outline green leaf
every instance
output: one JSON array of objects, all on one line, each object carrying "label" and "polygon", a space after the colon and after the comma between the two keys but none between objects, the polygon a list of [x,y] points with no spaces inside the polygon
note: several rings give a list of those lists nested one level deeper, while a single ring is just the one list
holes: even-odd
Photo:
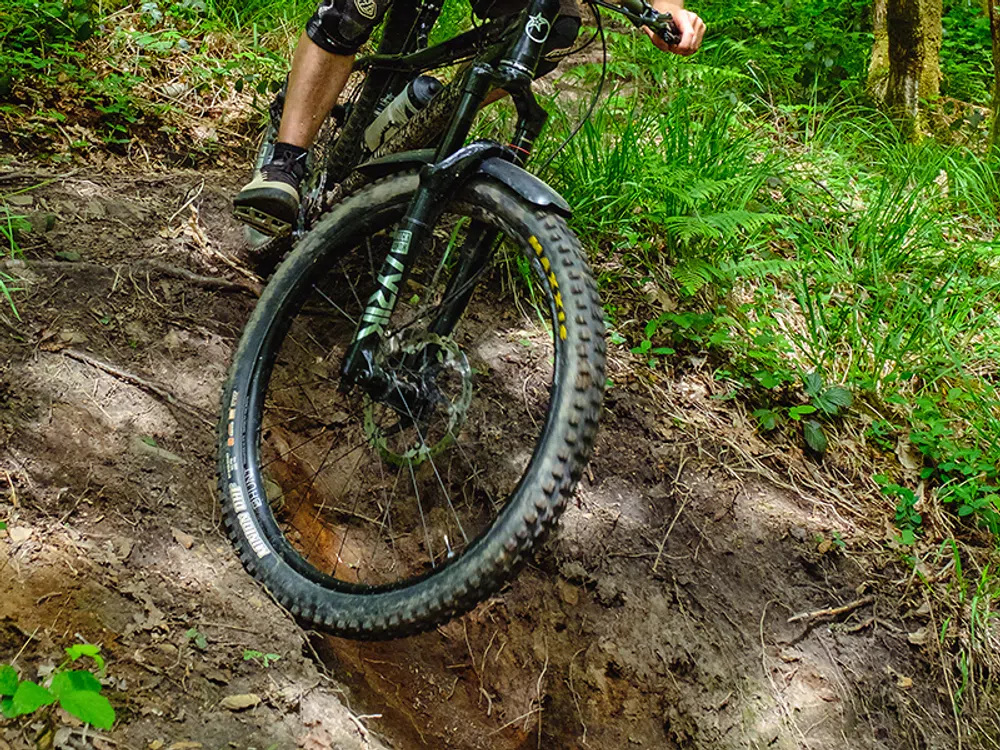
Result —
[{"label": "green leaf", "polygon": [[848,389],[841,386],[832,386],[824,392],[823,397],[827,402],[831,403],[840,408],[846,408],[850,407],[853,401],[852,393]]},{"label": "green leaf", "polygon": [[85,722],[90,724],[99,729],[111,729],[115,720],[115,712],[108,699],[98,693],[88,690],[76,690],[64,693],[59,700],[60,706],[67,712]]},{"label": "green leaf", "polygon": [[32,713],[42,707],[53,703],[55,698],[50,691],[29,680],[20,682],[16,691],[11,699],[9,716],[18,716]]},{"label": "green leaf", "polygon": [[754,374],[754,376],[763,387],[770,390],[776,387],[782,383],[782,379],[778,374],[762,370]]},{"label": "green leaf", "polygon": [[0,530],[5,530],[7,529],[7,525],[6,522],[0,521]]},{"label": "green leaf", "polygon": [[195,628],[191,628],[185,632],[185,637],[193,641],[195,646],[200,650],[205,650],[207,647],[207,638]]},{"label": "green leaf", "polygon": [[102,685],[92,673],[88,671],[77,670],[57,673],[53,678],[50,687],[51,692],[59,699],[68,692],[79,691],[101,692]]},{"label": "green leaf", "polygon": [[15,669],[10,665],[3,665],[0,669],[0,696],[11,696],[15,694],[19,682],[19,678]]},{"label": "green leaf", "polygon": [[803,423],[803,432],[806,443],[812,450],[818,453],[823,453],[827,450],[828,442],[821,425],[815,420],[808,420]]},{"label": "green leaf", "polygon": [[775,410],[763,408],[754,411],[753,416],[757,418],[760,428],[765,431],[770,431],[776,429],[778,422],[778,414]]},{"label": "green leaf", "polygon": [[789,410],[789,415],[792,419],[797,421],[801,419],[801,417],[816,412],[816,407],[809,405],[800,405],[802,406],[791,407]]},{"label": "green leaf", "polygon": [[84,656],[90,657],[95,663],[99,670],[104,670],[105,662],[100,653],[101,647],[97,645],[84,643],[85,644],[76,644],[65,649],[68,656],[73,662]]},{"label": "green leaf", "polygon": [[811,372],[804,377],[803,382],[805,392],[812,397],[816,397],[821,392],[823,384],[821,376],[816,372]]}]

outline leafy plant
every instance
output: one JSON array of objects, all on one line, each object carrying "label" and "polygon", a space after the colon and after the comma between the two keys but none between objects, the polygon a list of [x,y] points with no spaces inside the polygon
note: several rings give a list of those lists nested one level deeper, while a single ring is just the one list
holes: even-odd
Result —
[{"label": "leafy plant", "polygon": [[185,638],[197,648],[202,651],[206,650],[208,644],[207,639],[204,634],[200,632],[197,628],[190,628],[185,633]]},{"label": "leafy plant", "polygon": [[105,665],[99,646],[88,644],[78,644],[65,649],[67,656],[66,660],[54,671],[47,687],[20,677],[16,669],[10,664],[0,665],[0,711],[8,719],[32,714],[56,703],[68,713],[86,723],[100,729],[111,729],[115,720],[115,712],[107,698],[101,694],[102,684],[92,672],[85,670],[71,670],[66,667],[85,656],[94,661],[99,673],[103,673]]},{"label": "leafy plant", "polygon": [[267,668],[273,663],[282,658],[279,654],[271,653],[266,653],[256,650],[246,649],[243,653],[243,657],[244,661],[253,661],[261,665],[262,667]]},{"label": "leafy plant", "polygon": [[648,322],[644,328],[644,338],[640,341],[639,345],[631,349],[632,353],[638,354],[643,357],[647,358],[647,365],[652,368],[656,368],[657,362],[656,357],[662,357],[671,355],[675,353],[674,348],[663,346],[654,346],[651,338],[655,335],[661,324],[659,319],[652,321]]},{"label": "leafy plant", "polygon": [[917,533],[921,528],[923,519],[921,514],[915,509],[917,498],[914,492],[910,489],[891,482],[883,475],[878,475],[873,478],[880,486],[883,493],[897,500],[895,519],[896,526],[900,529],[901,535],[900,539],[903,544],[909,545],[915,542]]}]

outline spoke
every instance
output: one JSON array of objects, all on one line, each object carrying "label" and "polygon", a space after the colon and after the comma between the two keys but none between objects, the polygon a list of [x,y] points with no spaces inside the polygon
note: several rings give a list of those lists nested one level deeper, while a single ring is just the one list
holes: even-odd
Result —
[{"label": "spoke", "polygon": [[[327,294],[314,284],[313,288],[320,296],[349,321],[352,325],[357,326],[357,320],[349,314],[333,301]],[[357,296],[355,292],[355,297]]]},{"label": "spoke", "polygon": [[435,559],[433,553],[429,532],[423,511],[417,484],[413,470],[412,463],[407,463],[410,474],[422,526],[424,531],[425,543],[430,559],[432,568],[436,567]]},{"label": "spoke", "polygon": [[404,406],[413,424],[414,428],[421,443],[424,448],[428,453],[428,460],[430,463],[447,502],[465,542],[468,544],[468,538],[452,501],[450,494],[446,488],[439,472],[436,464],[430,454],[430,450],[420,430],[419,425],[411,410],[403,393],[397,389]]},{"label": "spoke", "polygon": [[[340,548],[337,553],[336,560],[338,564],[342,561],[342,555],[345,547],[348,534],[347,527],[345,524],[345,530],[342,536]],[[361,486],[359,483],[355,490],[355,494],[354,504],[349,515],[358,516],[357,510],[361,495]],[[357,472],[359,461],[352,470],[350,475],[345,481],[345,487],[349,486],[353,477]],[[333,572],[335,575],[336,566]],[[376,455],[376,461],[378,460]]]},{"label": "spoke", "polygon": [[322,384],[336,385],[336,381],[331,378],[326,377],[303,384],[297,381],[295,383],[274,388],[269,388],[268,395],[271,396],[276,393],[299,387],[309,387]]},{"label": "spoke", "polygon": [[325,434],[328,426],[324,425],[318,434],[301,442],[279,455],[259,465],[261,470],[282,459],[304,446],[316,441]]},{"label": "spoke", "polygon": [[[291,448],[262,464],[259,469],[263,469],[272,464],[282,459],[302,447],[313,442],[321,437],[330,428],[331,424],[324,424],[319,434],[305,440],[297,444]],[[348,453],[365,444],[367,437],[354,446]],[[348,419],[360,416],[358,410],[347,414]],[[315,408],[313,404],[314,412],[318,417],[319,412]],[[338,423],[334,426],[342,426],[343,423]]]},{"label": "spoke", "polygon": [[[391,494],[387,494],[383,487],[383,495],[385,502],[385,506],[381,514],[378,531],[380,538],[387,525],[389,528],[389,545],[392,550],[392,557],[398,567],[399,562],[396,552],[395,540],[393,540],[390,512],[392,501],[395,495],[401,473],[397,471]],[[369,566],[374,568],[374,563],[377,546],[373,544],[371,554],[368,561]],[[382,460],[378,462],[381,482],[384,486],[385,478]]]},{"label": "spoke", "polygon": [[[301,493],[300,498],[295,510],[290,513],[294,520],[299,508],[301,508],[303,500],[308,494],[308,493],[319,474],[322,472],[336,441],[331,442],[324,454],[318,469],[309,477],[306,489]],[[283,493],[283,496],[288,493]]]},{"label": "spoke", "polygon": [[[352,453],[360,448],[365,446],[369,441],[365,438],[345,452],[337,456],[333,461],[334,464],[345,458]],[[291,487],[286,490],[282,488],[282,492],[277,497],[270,499],[273,501],[287,496],[306,483],[309,479],[303,479]],[[335,439],[327,450],[327,455],[336,441]]]},{"label": "spoke", "polygon": [[372,246],[371,239],[367,237],[366,242],[367,255],[369,262],[371,277],[374,281],[377,277],[374,260],[372,252]]},{"label": "spoke", "polygon": [[350,278],[345,270],[343,273],[346,281],[358,305],[358,308],[363,311],[365,308],[365,306],[357,293],[356,289],[356,285],[351,282]]}]

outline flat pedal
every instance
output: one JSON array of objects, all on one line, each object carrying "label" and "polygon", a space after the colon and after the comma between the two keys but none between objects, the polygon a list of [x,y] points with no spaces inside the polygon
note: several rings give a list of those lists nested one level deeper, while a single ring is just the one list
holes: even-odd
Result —
[{"label": "flat pedal", "polygon": [[284,236],[291,233],[293,226],[289,223],[281,220],[250,206],[234,206],[233,214],[236,219],[261,233],[275,238]]}]

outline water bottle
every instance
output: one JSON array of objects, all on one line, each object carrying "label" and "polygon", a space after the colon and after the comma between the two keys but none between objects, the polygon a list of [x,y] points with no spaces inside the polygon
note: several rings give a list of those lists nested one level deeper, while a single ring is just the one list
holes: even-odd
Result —
[{"label": "water bottle", "polygon": [[370,152],[376,153],[398,128],[428,104],[433,97],[442,87],[441,81],[427,75],[422,75],[409,82],[402,92],[393,99],[367,128],[364,135],[365,145]]}]

